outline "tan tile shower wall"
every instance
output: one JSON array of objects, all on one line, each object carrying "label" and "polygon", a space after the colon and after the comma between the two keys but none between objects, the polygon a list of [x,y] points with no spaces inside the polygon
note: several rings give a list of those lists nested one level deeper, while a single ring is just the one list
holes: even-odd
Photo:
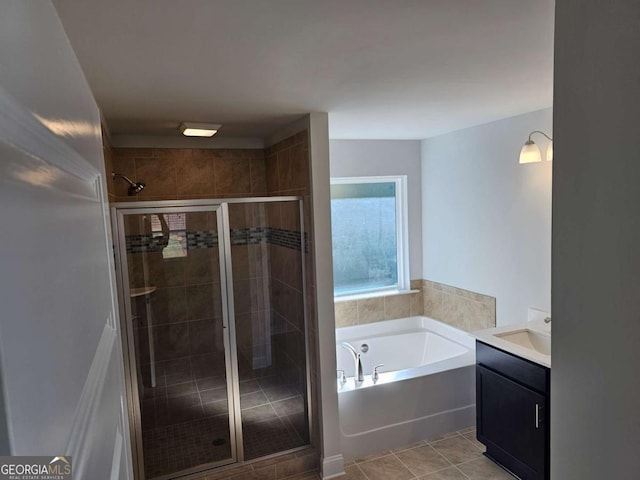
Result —
[{"label": "tan tile shower wall", "polygon": [[[130,286],[136,288],[152,285],[157,289],[151,296],[151,306],[153,314],[154,363],[158,371],[169,370],[179,364],[186,364],[188,368],[180,370],[179,374],[167,376],[160,386],[169,386],[186,383],[193,383],[194,379],[224,375],[224,367],[221,371],[211,365],[224,365],[224,359],[219,362],[220,353],[223,349],[222,305],[220,285],[218,247],[190,250],[187,256],[165,260],[161,252],[127,253]],[[137,350],[140,354],[139,362],[145,373],[152,367],[148,343],[149,329],[144,297],[138,297],[131,303],[135,317],[136,337],[138,341]],[[216,218],[212,212],[191,212],[185,217],[187,231],[215,230]],[[130,235],[151,233],[151,223],[130,216],[127,220],[127,231]],[[145,374],[143,384],[148,388],[149,375]]]},{"label": "tan tile shower wall", "polygon": [[[313,262],[312,223],[309,146],[308,133],[306,129],[263,150],[120,148],[111,148],[105,138],[105,161],[110,202],[132,201],[294,195],[303,197],[308,253],[305,257],[306,298],[303,298],[300,279],[294,277],[298,271],[295,264],[296,255],[283,247],[270,245],[267,257],[259,247],[249,246],[235,249],[234,266],[243,258],[263,258],[263,273],[249,275],[249,282],[260,282],[262,286],[250,288],[244,291],[268,291],[259,315],[272,310],[293,325],[299,325],[300,309],[303,305],[308,313],[308,323],[312,410],[312,444],[317,445],[319,440],[318,407],[318,397],[315,301],[315,271]],[[274,205],[268,212],[269,226],[293,230],[299,229],[299,216],[285,205]],[[110,171],[122,173],[135,181],[143,181],[147,186],[139,195],[132,197],[127,196],[128,185],[122,180],[111,181]],[[304,338],[298,335],[297,342],[304,352]],[[262,301],[254,297],[245,299],[247,304]],[[288,294],[294,301],[284,302],[278,300]],[[239,345],[248,344],[250,340],[239,337]],[[252,332],[245,328],[244,333]]]},{"label": "tan tile shower wall", "polygon": [[265,149],[266,185],[269,195],[308,195],[310,191],[308,132],[304,130]]},{"label": "tan tile shower wall", "polygon": [[122,179],[108,183],[110,200],[115,201],[165,200],[186,199],[246,197],[266,195],[266,179],[264,151],[260,149],[183,149],[131,148],[111,148],[107,147],[110,151],[108,157],[105,149],[105,161],[108,175],[112,171],[126,175],[134,181],[144,182],[147,186],[140,194],[133,197],[127,196],[128,185]]},{"label": "tan tile shower wall", "polygon": [[496,323],[496,298],[427,280],[423,280],[424,311],[425,315],[444,322],[466,331],[473,331],[495,327]]},{"label": "tan tile shower wall", "polygon": [[[289,383],[294,385],[297,392],[303,395],[291,400],[292,424],[297,426],[300,437],[308,441],[308,431],[305,427],[306,420],[304,414],[306,410],[303,400],[306,396],[304,390],[306,386],[306,370],[304,322],[304,300],[302,284],[302,256],[300,250],[272,243],[269,246],[271,261],[271,274],[270,281],[273,293],[272,320],[274,331],[273,340],[279,355],[277,359],[283,376]],[[275,217],[269,216],[269,227],[299,231],[299,206],[297,202],[288,202],[281,204],[271,204],[270,212],[277,210]]]},{"label": "tan tile shower wall", "polygon": [[[272,298],[270,275],[270,257],[267,244],[259,243],[254,245],[231,245],[231,256],[233,264],[233,288],[237,346],[241,353],[245,350],[258,345],[262,345],[267,342],[265,326],[269,323]],[[266,226],[266,213],[264,205],[256,204],[229,204],[229,218],[231,230]],[[246,367],[248,371],[252,371],[250,355],[247,359],[249,363]]]},{"label": "tan tile shower wall", "polygon": [[423,301],[422,292],[417,288],[412,288],[411,292],[365,299],[335,302],[335,315],[337,328],[380,321],[404,318],[423,314]]},{"label": "tan tile shower wall", "polygon": [[[269,196],[286,195],[302,196],[304,200],[304,229],[307,234],[307,252],[305,256],[306,294],[304,301],[307,314],[308,332],[309,337],[310,383],[312,402],[311,428],[312,432],[311,444],[319,445],[318,400],[317,328],[317,320],[315,316],[315,267],[313,261],[312,222],[310,165],[308,132],[304,130],[281,141],[265,149],[265,161],[267,192]],[[276,209],[269,212],[270,222],[276,222],[271,225],[276,226],[279,221],[282,228],[291,229],[299,228],[289,207],[283,206],[280,212]],[[294,278],[281,283],[295,286]],[[279,274],[286,276],[290,273],[286,270]]]}]

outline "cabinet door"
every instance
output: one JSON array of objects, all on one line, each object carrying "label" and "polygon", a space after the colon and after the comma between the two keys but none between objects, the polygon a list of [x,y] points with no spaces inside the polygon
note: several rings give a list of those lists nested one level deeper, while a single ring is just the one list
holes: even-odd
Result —
[{"label": "cabinet door", "polygon": [[[504,465],[518,474],[520,470],[523,478],[543,479],[545,475],[545,442],[547,425],[545,425],[545,396],[540,394],[479,365],[477,365],[477,379],[478,439],[487,445],[489,451],[498,448],[503,459],[511,457],[515,460],[512,465]],[[527,469],[519,468],[519,463],[526,465]]]}]

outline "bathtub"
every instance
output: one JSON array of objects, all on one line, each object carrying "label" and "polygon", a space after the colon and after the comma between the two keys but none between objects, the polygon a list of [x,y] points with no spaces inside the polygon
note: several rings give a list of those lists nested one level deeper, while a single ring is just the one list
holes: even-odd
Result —
[{"label": "bathtub", "polygon": [[[475,340],[467,333],[428,317],[411,317],[336,329],[337,368],[345,371],[346,382],[337,379],[342,453],[346,461],[382,451],[399,447],[471,426],[475,424]],[[352,354],[339,345],[347,341],[360,352],[365,378],[360,384],[354,381],[355,366]],[[378,370],[380,378],[374,383],[372,376],[373,366],[383,364]]]}]

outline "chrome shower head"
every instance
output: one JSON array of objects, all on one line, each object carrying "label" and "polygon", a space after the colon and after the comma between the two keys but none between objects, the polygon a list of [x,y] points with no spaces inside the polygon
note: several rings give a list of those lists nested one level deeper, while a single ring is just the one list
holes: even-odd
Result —
[{"label": "chrome shower head", "polygon": [[135,195],[139,193],[144,189],[146,185],[144,183],[140,182],[135,182],[129,187],[128,191],[128,195],[131,196]]},{"label": "chrome shower head", "polygon": [[125,175],[112,172],[112,178],[122,178],[130,185],[128,191],[128,196],[133,196],[141,192],[145,187],[145,183],[141,182],[134,182]]}]

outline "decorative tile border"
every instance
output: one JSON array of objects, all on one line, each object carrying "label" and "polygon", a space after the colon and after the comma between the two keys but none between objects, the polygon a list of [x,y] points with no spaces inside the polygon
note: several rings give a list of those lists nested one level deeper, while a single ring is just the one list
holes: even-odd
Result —
[{"label": "decorative tile border", "polygon": [[[300,251],[301,236],[300,232],[278,228],[268,228],[268,243]],[[305,253],[307,250],[307,236],[305,233]]]},{"label": "decorative tile border", "polygon": [[269,242],[268,241],[269,233],[269,227],[251,227],[253,228],[236,229],[232,229],[230,233],[231,246],[244,245],[255,245]]},{"label": "decorative tile border", "polygon": [[192,249],[211,248],[218,245],[218,236],[216,231],[195,231],[193,232],[186,232],[187,244],[187,250]]},{"label": "decorative tile border", "polygon": [[132,253],[153,252],[160,251],[167,246],[168,240],[165,238],[160,236],[146,235],[132,235],[126,237],[126,249],[127,253]]},{"label": "decorative tile border", "polygon": [[[271,244],[295,250],[300,251],[301,233],[297,231],[267,227],[252,227],[241,229],[234,229],[230,231],[231,246],[244,245]],[[126,237],[126,253],[161,252],[168,244],[168,239],[158,232],[149,234],[137,235],[130,235]],[[217,230],[202,231],[172,232],[177,235],[186,237],[185,246],[187,250],[203,249],[217,247],[219,242]],[[307,250],[308,237],[305,233],[305,253]]]}]

